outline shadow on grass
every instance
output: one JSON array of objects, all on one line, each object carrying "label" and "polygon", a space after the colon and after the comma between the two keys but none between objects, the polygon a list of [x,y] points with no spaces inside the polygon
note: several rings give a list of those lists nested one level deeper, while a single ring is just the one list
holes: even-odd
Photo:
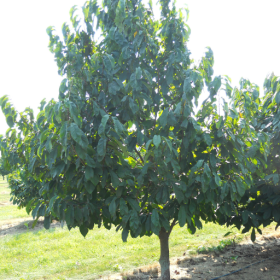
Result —
[{"label": "shadow on grass", "polygon": [[[30,219],[29,220],[25,220],[14,225],[8,226],[7,228],[1,229],[0,230],[0,238],[1,236],[12,235],[16,235],[28,232],[31,232],[37,235],[40,230],[44,230],[44,224],[43,220],[39,220],[34,228],[32,228],[32,223],[33,225],[34,220]],[[60,223],[55,221],[51,224],[49,231],[48,229],[49,232],[54,232],[56,228],[60,226]]]}]

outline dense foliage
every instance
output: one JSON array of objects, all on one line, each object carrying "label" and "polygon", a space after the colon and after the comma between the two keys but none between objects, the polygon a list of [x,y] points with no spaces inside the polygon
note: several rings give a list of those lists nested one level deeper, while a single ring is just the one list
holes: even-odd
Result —
[{"label": "dense foliage", "polygon": [[[280,113],[279,109],[280,101],[280,78],[272,74],[264,81],[264,97],[255,99],[254,105],[250,109],[250,114],[247,119],[252,127],[256,132],[266,136],[267,145],[265,149],[258,149],[258,143],[250,148],[248,156],[254,158],[254,167],[251,171],[251,175],[253,179],[252,187],[246,191],[240,202],[235,205],[235,210],[230,217],[221,217],[220,223],[226,222],[228,226],[233,225],[240,229],[243,225],[242,232],[244,233],[253,228],[251,235],[253,241],[256,237],[256,233],[255,228],[261,234],[260,226],[265,227],[273,222],[277,222],[276,229],[280,224],[280,184],[279,180],[280,172],[280,161],[279,157],[280,151]],[[258,90],[257,86],[245,80],[240,83],[240,90],[235,90],[236,105],[238,105],[239,95],[242,92],[246,92],[250,91],[254,93]]]},{"label": "dense foliage", "polygon": [[[186,224],[191,233],[202,226],[201,220],[215,221],[217,217],[225,221],[253,182],[252,172],[257,168],[252,150],[259,151],[266,150],[266,134],[253,128],[247,120],[258,99],[258,90],[244,92],[234,98],[234,102],[224,103],[224,115],[218,116],[216,98],[218,90],[223,89],[231,97],[231,88],[227,77],[213,77],[213,54],[210,48],[197,66],[191,59],[187,45],[190,29],[186,24],[182,11],[178,11],[166,0],[161,1],[161,20],[154,19],[151,1],[148,8],[142,5],[140,0],[129,1],[105,0],[102,8],[98,7],[96,1],[87,1],[83,8],[84,24],[80,23],[75,14],[76,7],[70,11],[73,30],[65,23],[62,28],[63,38],[56,36],[52,27],[47,29],[50,40],[49,49],[54,54],[60,74],[65,77],[60,86],[58,101],[52,100],[47,104],[43,99],[38,117],[34,119],[32,110],[28,109],[18,114],[5,96],[0,99],[0,105],[10,127],[5,137],[1,137],[1,150],[5,168],[14,174],[10,184],[15,202],[25,207],[37,219],[43,215],[45,227],[49,228],[52,219],[65,220],[69,229],[78,226],[83,236],[96,225],[110,229],[113,225],[122,230],[122,238],[126,242],[129,232],[132,237],[155,234],[159,236],[161,244],[161,270],[163,279],[169,279],[169,262],[168,239],[173,226],[178,223],[181,227]],[[203,98],[202,91],[204,84],[209,95],[204,101],[202,107],[196,110],[199,98]],[[102,40],[95,40],[94,21],[101,30]]]},{"label": "dense foliage", "polygon": [[4,161],[1,157],[0,160],[0,176],[3,176],[3,180],[4,180],[4,176],[8,175],[9,173],[10,172],[6,170],[4,166]]}]

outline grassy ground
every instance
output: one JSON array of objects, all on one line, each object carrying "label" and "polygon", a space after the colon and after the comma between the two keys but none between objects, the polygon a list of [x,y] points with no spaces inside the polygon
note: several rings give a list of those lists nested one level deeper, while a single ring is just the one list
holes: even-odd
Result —
[{"label": "grassy ground", "polygon": [[9,193],[9,189],[7,189],[7,182],[5,177],[4,181],[2,176],[0,176],[0,202],[3,201],[1,202],[6,201],[4,202],[9,201],[10,198]]},{"label": "grassy ground", "polygon": [[[9,220],[21,218],[27,218],[29,217],[24,209],[20,209],[20,211],[16,205],[12,205],[2,206],[0,205],[0,218],[0,222],[2,222],[6,220]],[[0,178],[0,204],[5,203],[9,202],[10,198],[10,194],[9,196],[10,190],[7,184],[6,177],[3,181],[3,177],[1,175]]]},{"label": "grassy ground", "polygon": [[[106,275],[123,270],[129,270],[139,266],[153,264],[159,259],[159,242],[157,236],[149,237],[144,237],[135,239],[129,238],[127,243],[122,243],[120,233],[116,233],[113,229],[109,231],[103,228],[92,230],[85,239],[81,235],[78,230],[71,230],[70,233],[67,229],[55,228],[48,231],[42,230],[35,232],[30,232],[26,229],[26,233],[15,235],[11,235],[0,239],[0,245],[1,249],[0,258],[0,278],[7,279],[18,279],[19,276],[25,279],[70,279],[91,279],[96,278],[100,275]],[[180,256],[185,252],[196,253],[202,245],[205,247],[222,245],[221,241],[224,234],[229,230],[212,224],[206,224],[203,230],[199,231],[194,235],[190,235],[185,228],[176,227],[173,232],[170,239],[170,251],[171,257]]]},{"label": "grassy ground", "polygon": [[[157,236],[139,238],[135,239],[129,238],[127,243],[123,243],[121,240],[120,232],[116,233],[114,229],[109,231],[103,228],[99,229],[95,227],[84,239],[77,229],[69,231],[65,228],[53,228],[50,230],[29,231],[27,228],[25,233],[3,236],[0,240],[0,279],[94,279],[117,272],[130,270],[139,266],[152,264],[158,261],[159,257],[159,242]],[[170,238],[170,253],[171,257],[180,256],[185,252],[192,254],[209,247],[212,248],[216,247],[221,248],[230,243],[235,234],[237,241],[242,238],[240,234],[236,232],[228,237],[222,238],[229,229],[210,223],[203,226],[203,230],[197,231],[195,235],[190,235],[185,228],[175,227]],[[10,217],[20,216],[16,214],[14,206],[0,206],[0,217],[6,215]]]}]

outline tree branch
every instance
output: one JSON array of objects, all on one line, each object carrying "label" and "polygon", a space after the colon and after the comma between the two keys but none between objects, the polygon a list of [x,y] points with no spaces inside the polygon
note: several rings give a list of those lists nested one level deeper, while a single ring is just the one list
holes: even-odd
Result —
[{"label": "tree branch", "polygon": [[133,157],[134,156],[129,155],[129,156],[139,163],[139,164],[143,166],[143,165],[140,161]]},{"label": "tree branch", "polygon": [[174,226],[177,224],[175,218],[174,218],[172,223],[170,227],[170,231],[169,229],[168,234],[169,236]]},{"label": "tree branch", "polygon": [[144,160],[139,151],[138,152],[136,148],[134,148],[135,151],[140,158],[143,163],[144,163]]}]

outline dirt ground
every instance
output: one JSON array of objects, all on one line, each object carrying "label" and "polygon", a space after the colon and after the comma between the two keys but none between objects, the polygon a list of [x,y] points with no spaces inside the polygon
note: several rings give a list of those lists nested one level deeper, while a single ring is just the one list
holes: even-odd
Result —
[{"label": "dirt ground", "polygon": [[[227,247],[223,252],[217,252],[209,254],[205,254],[194,257],[183,256],[171,260],[171,279],[196,279],[207,280],[216,279],[231,280],[273,280],[280,279],[280,236],[279,232],[269,236],[260,236],[254,244],[250,240],[246,240],[240,244]],[[160,268],[156,266],[151,266],[143,267],[127,273],[111,275],[108,280],[117,280],[124,279],[128,280],[139,279],[145,280],[156,279],[160,277]],[[243,269],[235,273],[220,278],[218,277],[233,272],[240,269]],[[256,264],[250,265],[257,262],[261,262]]]}]

